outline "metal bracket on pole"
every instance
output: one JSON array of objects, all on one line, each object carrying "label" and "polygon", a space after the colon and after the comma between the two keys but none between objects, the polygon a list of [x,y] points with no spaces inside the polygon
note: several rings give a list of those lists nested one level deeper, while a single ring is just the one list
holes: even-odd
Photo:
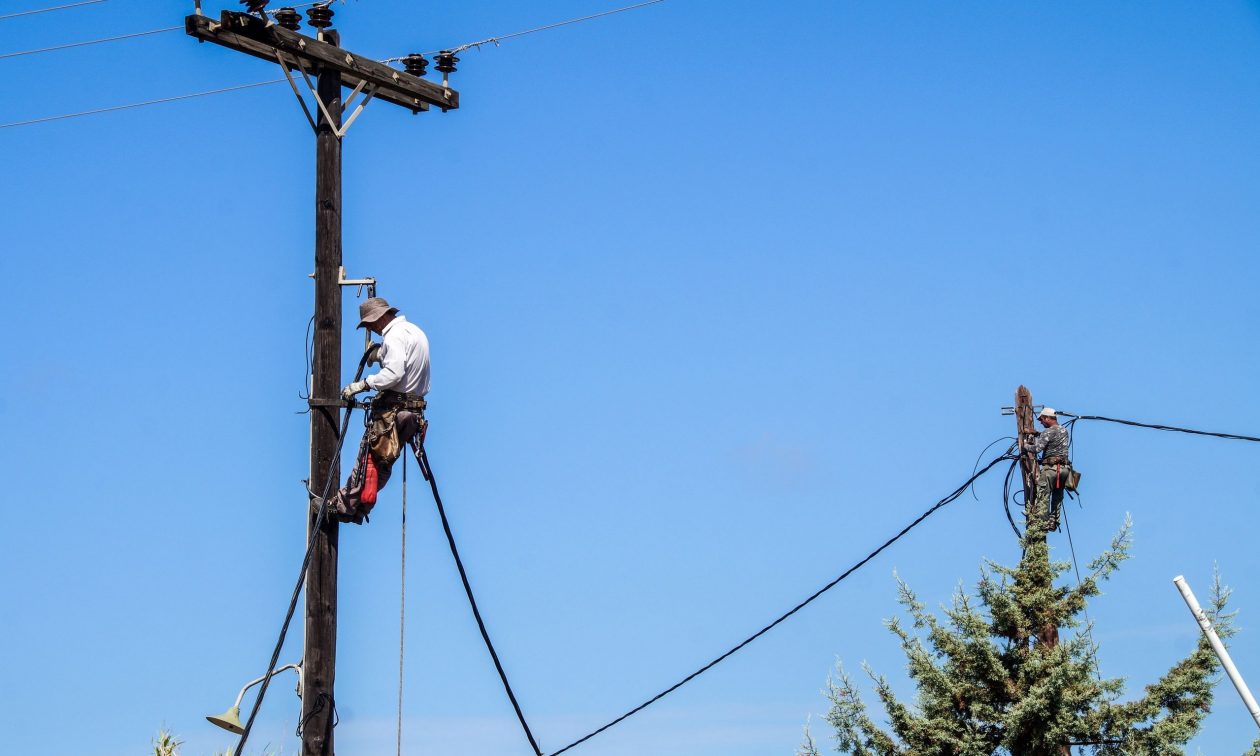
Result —
[{"label": "metal bracket on pole", "polygon": [[[355,296],[362,296],[365,286],[368,292],[369,297],[375,296],[377,280],[373,277],[369,277],[354,279],[346,278],[345,266],[339,266],[338,273],[338,285],[343,287],[348,286],[354,286],[358,288]],[[314,279],[317,274],[311,273],[308,278]]]},{"label": "metal bracket on pole", "polygon": [[[366,89],[367,94],[340,127],[331,129],[338,139],[344,138],[350,127],[359,116],[376,93],[376,86],[368,84],[367,80],[360,80],[343,104],[343,110],[349,107],[356,97]],[[290,66],[281,51],[276,49],[276,57],[305,115],[313,130],[318,131],[317,122],[310,110],[292,75]],[[332,124],[334,120],[326,104],[318,94],[317,89],[304,68],[295,65],[305,82],[327,123]]]}]

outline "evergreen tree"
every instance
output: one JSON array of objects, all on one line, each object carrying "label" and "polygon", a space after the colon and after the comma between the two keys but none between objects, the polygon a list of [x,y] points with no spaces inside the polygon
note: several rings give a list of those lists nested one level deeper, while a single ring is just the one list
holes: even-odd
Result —
[{"label": "evergreen tree", "polygon": [[[838,752],[864,756],[995,756],[1061,756],[1072,752],[1108,756],[1182,755],[1182,747],[1198,730],[1210,707],[1218,662],[1207,641],[1201,636],[1196,648],[1134,701],[1120,701],[1124,678],[1101,679],[1096,660],[1097,647],[1081,619],[1088,599],[1101,593],[1099,587],[1128,557],[1131,523],[1127,520],[1108,550],[1090,564],[1090,573],[1077,585],[1055,584],[1070,564],[1050,561],[1044,525],[1032,524],[1023,541],[1024,555],[1015,569],[988,562],[977,588],[978,603],[959,588],[941,620],[927,610],[907,585],[898,578],[900,601],[913,621],[911,629],[895,618],[886,625],[899,638],[918,692],[913,707],[897,699],[886,679],[868,670],[888,718],[889,731],[875,723],[843,667],[827,683],[831,707],[826,719],[834,728]],[[1223,613],[1229,590],[1215,580],[1209,611],[1222,638],[1231,635],[1231,615]],[[818,749],[808,731],[799,756],[818,756]],[[1076,630],[1060,640],[1059,629]]]}]

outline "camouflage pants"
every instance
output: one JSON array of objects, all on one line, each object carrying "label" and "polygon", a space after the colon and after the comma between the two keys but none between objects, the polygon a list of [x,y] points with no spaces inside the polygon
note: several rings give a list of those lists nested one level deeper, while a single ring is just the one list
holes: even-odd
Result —
[{"label": "camouflage pants", "polygon": [[1053,530],[1058,528],[1061,507],[1070,465],[1040,465],[1038,470],[1035,499],[1031,509],[1027,511],[1027,515],[1045,519],[1047,529]]},{"label": "camouflage pants", "polygon": [[405,409],[386,408],[379,410],[373,410],[355,466],[343,487],[330,498],[328,505],[330,514],[342,522],[361,523],[375,505],[375,499],[369,502],[362,500],[368,464],[374,466],[377,491],[384,488],[391,476],[393,465],[413,439],[422,441],[426,423],[423,412]]}]

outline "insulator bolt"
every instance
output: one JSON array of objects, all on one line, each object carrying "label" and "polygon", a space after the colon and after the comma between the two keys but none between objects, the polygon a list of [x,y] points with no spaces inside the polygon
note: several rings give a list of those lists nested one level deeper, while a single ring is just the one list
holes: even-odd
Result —
[{"label": "insulator bolt", "polygon": [[240,0],[240,4],[246,6],[247,12],[262,15],[269,1],[270,0]]}]

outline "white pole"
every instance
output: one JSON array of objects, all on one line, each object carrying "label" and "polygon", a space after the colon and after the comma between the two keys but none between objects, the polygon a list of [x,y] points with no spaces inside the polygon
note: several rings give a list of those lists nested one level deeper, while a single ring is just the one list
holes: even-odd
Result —
[{"label": "white pole", "polygon": [[1210,621],[1183,577],[1179,575],[1173,580],[1190,610],[1210,643],[1256,724],[1260,728],[1260,707],[1232,661],[1227,650],[1212,626]]}]

